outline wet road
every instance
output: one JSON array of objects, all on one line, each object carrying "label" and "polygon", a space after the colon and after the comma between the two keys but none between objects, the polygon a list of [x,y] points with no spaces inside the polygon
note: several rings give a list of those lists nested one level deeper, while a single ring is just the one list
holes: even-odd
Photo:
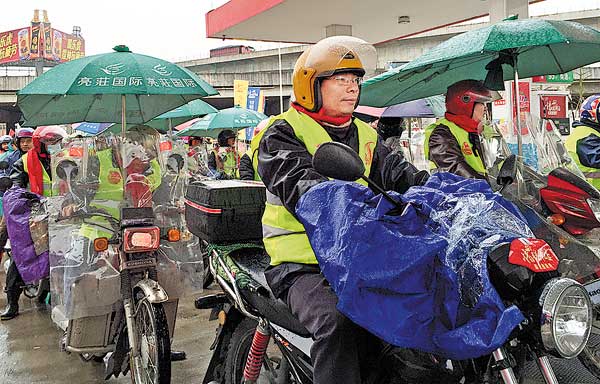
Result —
[{"label": "wet road", "polygon": [[[50,319],[50,310],[40,311],[33,306],[33,301],[22,296],[20,303],[21,307],[21,315],[10,321],[0,322],[0,383],[22,384],[39,383],[49,384],[68,383],[130,383],[130,376],[103,381],[103,363],[83,362],[76,354],[69,354],[59,351],[59,339],[62,334]],[[172,363],[172,383],[200,383],[210,358],[209,349],[215,334],[216,322],[208,322],[209,310],[196,310],[193,305],[193,296],[181,299],[178,313],[173,348],[186,351],[188,360]],[[4,308],[6,302],[4,293],[0,293],[0,308]],[[5,279],[4,274],[0,273],[0,280],[3,289]]]},{"label": "wet road", "polygon": [[[59,352],[59,339],[63,333],[51,322],[49,310],[41,311],[35,308],[32,301],[22,296],[20,303],[21,307],[21,315],[15,319],[5,322],[0,322],[0,383],[22,384],[37,383],[51,384],[68,383],[130,383],[130,376],[103,381],[103,363],[84,362],[76,355]],[[209,310],[196,310],[193,305],[194,297],[187,297],[180,301],[173,348],[186,351],[188,360],[172,363],[172,383],[201,383],[205,369],[208,365],[210,357],[209,347],[215,335],[216,322],[208,322]],[[584,369],[578,361],[553,360],[552,364],[560,383],[573,383],[577,384],[600,383]],[[536,384],[544,382],[535,364],[531,362],[525,370],[527,377],[522,381],[527,384]],[[6,302],[4,294],[0,293],[0,308],[4,308]],[[4,273],[0,273],[0,285],[3,289],[5,278]],[[212,290],[205,290],[205,295],[216,291]]]}]

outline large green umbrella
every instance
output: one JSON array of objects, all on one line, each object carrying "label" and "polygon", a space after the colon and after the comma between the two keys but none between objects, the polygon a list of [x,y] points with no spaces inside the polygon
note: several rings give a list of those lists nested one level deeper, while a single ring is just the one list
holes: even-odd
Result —
[{"label": "large green umbrella", "polygon": [[[485,80],[488,87],[498,90],[503,88],[503,81],[548,74],[560,74],[585,65],[600,61],[600,32],[592,28],[575,22],[532,19],[525,20],[508,20],[486,27],[461,34],[438,45],[418,58],[399,68],[387,72],[364,82],[361,91],[361,105],[383,107],[421,98],[445,93],[448,86],[460,80],[467,79]],[[521,154],[521,127],[518,128],[519,154]],[[514,104],[519,108],[519,102]],[[516,124],[520,125],[520,118]]]},{"label": "large green umbrella", "polygon": [[85,121],[142,124],[161,114],[200,97],[217,94],[215,89],[190,71],[175,64],[153,57],[132,53],[126,46],[116,46],[115,52],[85,57],[62,64],[45,73],[18,92],[18,105],[22,111],[25,119],[31,125],[42,125]]}]

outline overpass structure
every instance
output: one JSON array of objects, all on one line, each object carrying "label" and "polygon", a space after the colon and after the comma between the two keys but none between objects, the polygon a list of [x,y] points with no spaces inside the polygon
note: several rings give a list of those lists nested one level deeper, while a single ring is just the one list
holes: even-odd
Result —
[{"label": "overpass structure", "polygon": [[[219,91],[220,95],[208,98],[209,102],[219,108],[233,106],[233,83],[235,79],[248,80],[251,87],[261,87],[266,97],[265,114],[277,114],[280,110],[280,59],[283,108],[287,108],[292,90],[292,70],[295,62],[307,45],[298,45],[244,54],[191,60],[178,63],[201,76]],[[376,44],[378,55],[377,71],[381,72],[409,61],[421,55],[424,51],[457,34],[485,26],[490,23],[491,16],[486,19],[482,18],[420,33],[397,40],[386,41]],[[11,124],[15,119],[16,92],[35,78],[31,76],[0,76],[0,120]],[[575,81],[570,86],[573,96],[600,93],[600,67],[590,66],[581,71],[582,81],[579,85],[579,71],[574,72]],[[577,21],[600,30],[600,9],[535,16],[546,19]],[[551,87],[568,87],[564,85],[547,85]],[[6,119],[12,115],[12,121]]]},{"label": "overpass structure", "polygon": [[[295,61],[307,46],[299,45],[278,49],[266,50],[247,54],[190,60],[178,63],[201,76],[220,91],[220,95],[211,98],[209,102],[218,107],[228,107],[233,105],[233,81],[237,79],[249,81],[250,86],[259,87],[264,90],[266,97],[266,114],[278,114],[280,109],[279,102],[279,61],[281,57],[282,89],[285,110],[292,91],[292,73]],[[375,45],[378,53],[377,73],[379,73],[413,60],[432,47],[458,34],[488,25],[490,21],[489,17],[444,27],[396,40],[382,42]],[[574,74],[575,81],[571,86],[573,95],[581,94],[586,95],[600,92],[600,67],[590,66]],[[600,9],[535,16],[546,19],[576,21],[593,27],[600,30]],[[547,84],[547,87],[567,87],[568,85]],[[579,83],[580,73],[582,78],[581,87]]]}]

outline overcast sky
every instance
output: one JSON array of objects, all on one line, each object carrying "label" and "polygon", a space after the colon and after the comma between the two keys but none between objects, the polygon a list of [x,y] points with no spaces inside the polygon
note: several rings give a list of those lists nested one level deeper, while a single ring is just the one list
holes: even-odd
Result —
[{"label": "overcast sky", "polygon": [[[146,54],[173,61],[192,59],[207,57],[210,49],[224,45],[234,44],[236,42],[206,38],[205,19],[206,12],[223,4],[227,0],[56,0],[3,0],[0,15],[0,32],[29,26],[35,9],[46,9],[52,27],[70,34],[74,25],[80,26],[86,45],[86,54],[91,55],[110,51],[112,47],[118,44],[125,44],[134,52]],[[272,43],[243,42],[258,49],[273,48],[278,46]]]},{"label": "overcast sky", "polygon": [[[234,44],[235,42],[206,38],[205,19],[206,12],[223,4],[228,0],[61,0],[3,0],[0,15],[0,32],[19,28],[30,25],[34,9],[47,9],[52,27],[70,33],[74,25],[80,26],[86,42],[86,55],[109,52],[114,45],[127,44],[133,52],[143,53],[172,61],[177,61],[207,57],[209,49],[225,45]],[[600,0],[547,0],[530,6],[530,13],[534,15],[577,10],[600,8]],[[256,42],[243,42],[258,49],[276,48],[277,44]]]}]

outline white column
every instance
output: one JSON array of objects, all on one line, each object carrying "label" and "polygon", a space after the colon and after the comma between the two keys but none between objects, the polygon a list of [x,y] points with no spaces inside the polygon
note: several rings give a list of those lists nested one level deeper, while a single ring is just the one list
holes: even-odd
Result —
[{"label": "white column", "polygon": [[507,17],[515,14],[519,14],[519,19],[525,19],[529,17],[528,8],[528,0],[483,0],[488,1],[489,7],[490,19],[491,23],[496,23]]}]

